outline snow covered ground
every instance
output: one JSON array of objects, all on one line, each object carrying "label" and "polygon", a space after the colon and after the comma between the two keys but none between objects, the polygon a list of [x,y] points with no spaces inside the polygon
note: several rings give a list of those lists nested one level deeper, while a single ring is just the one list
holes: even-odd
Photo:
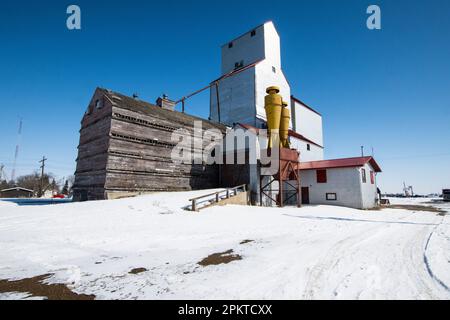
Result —
[{"label": "snow covered ground", "polygon": [[[300,208],[268,208],[237,206],[212,207],[195,214],[181,209],[189,204],[188,199],[209,191],[162,193],[127,199],[42,206],[20,206],[0,201],[0,279],[16,280],[48,274],[54,274],[48,281],[52,283],[64,283],[77,293],[94,294],[97,299],[450,299],[450,215],[442,215],[432,212],[392,209],[366,211],[330,206],[307,206]],[[225,264],[201,266],[197,263],[211,255],[229,250],[242,259]],[[427,203],[431,199],[391,199],[391,203],[431,205],[450,210],[450,204],[439,202]],[[27,298],[26,293],[0,293],[0,299]],[[135,274],[128,273],[134,268],[143,268],[147,271]]]}]

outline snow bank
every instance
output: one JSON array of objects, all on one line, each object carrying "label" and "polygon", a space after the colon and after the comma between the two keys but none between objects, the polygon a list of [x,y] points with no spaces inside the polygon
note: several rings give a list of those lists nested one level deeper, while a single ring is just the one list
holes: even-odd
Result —
[{"label": "snow bank", "polygon": [[11,202],[0,200],[0,208],[5,207],[14,207],[18,205],[16,204],[12,202]]}]

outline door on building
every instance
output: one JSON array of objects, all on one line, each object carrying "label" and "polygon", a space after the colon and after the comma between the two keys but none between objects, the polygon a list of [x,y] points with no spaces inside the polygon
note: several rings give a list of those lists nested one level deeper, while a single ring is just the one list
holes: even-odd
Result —
[{"label": "door on building", "polygon": [[309,187],[302,187],[301,190],[301,196],[302,204],[308,204],[310,203],[309,198]]}]

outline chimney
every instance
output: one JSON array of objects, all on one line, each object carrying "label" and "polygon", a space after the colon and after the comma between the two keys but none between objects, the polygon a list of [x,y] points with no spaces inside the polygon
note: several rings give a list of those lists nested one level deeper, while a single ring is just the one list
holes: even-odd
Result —
[{"label": "chimney", "polygon": [[170,100],[166,94],[163,94],[162,97],[159,97],[156,102],[157,105],[162,108],[168,110],[174,111],[176,103],[175,101]]}]

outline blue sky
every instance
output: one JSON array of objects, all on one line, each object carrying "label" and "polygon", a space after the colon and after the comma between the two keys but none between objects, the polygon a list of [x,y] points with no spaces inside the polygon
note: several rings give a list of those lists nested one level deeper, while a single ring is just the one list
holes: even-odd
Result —
[{"label": "blue sky", "polygon": [[[265,21],[272,20],[279,31],[282,43],[282,66],[294,94],[324,114],[325,158],[359,156],[361,144],[369,154],[374,147],[376,158],[384,172],[378,177],[382,191],[393,192],[400,191],[404,180],[419,192],[437,192],[444,187],[450,187],[450,2],[445,0],[421,1],[333,1],[233,1],[135,1],[5,1],[0,5],[0,163],[4,163],[7,174],[11,174],[19,118],[23,117],[23,131],[17,168],[18,174],[28,173],[39,168],[39,160],[44,154],[48,159],[48,170],[61,177],[74,173],[81,118],[96,87],[101,86],[126,94],[138,93],[141,99],[153,102],[162,93],[178,98],[203,86],[220,75],[220,45]],[[66,27],[66,7],[71,4],[80,5],[82,12],[82,31],[69,31]],[[369,31],[366,27],[366,8],[371,4],[380,5],[382,14],[382,30]],[[208,117],[208,92],[188,102],[189,113]]]}]

